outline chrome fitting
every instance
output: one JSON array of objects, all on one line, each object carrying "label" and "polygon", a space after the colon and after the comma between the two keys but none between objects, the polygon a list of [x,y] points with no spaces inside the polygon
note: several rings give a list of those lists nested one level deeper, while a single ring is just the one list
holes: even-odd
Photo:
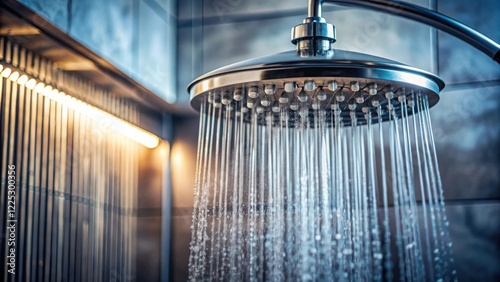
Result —
[{"label": "chrome fitting", "polygon": [[301,53],[305,52],[314,55],[319,55],[327,51],[331,50],[331,44],[336,41],[336,32],[335,27],[331,24],[327,23],[325,19],[321,17],[309,17],[304,19],[303,23],[292,28],[291,33],[291,42],[297,46],[297,50]]}]

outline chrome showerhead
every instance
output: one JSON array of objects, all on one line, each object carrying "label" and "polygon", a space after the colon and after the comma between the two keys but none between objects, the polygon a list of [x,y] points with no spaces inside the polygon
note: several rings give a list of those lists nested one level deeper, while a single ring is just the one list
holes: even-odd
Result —
[{"label": "chrome showerhead", "polygon": [[[205,99],[210,103],[221,106],[222,110],[227,109],[222,105],[237,104],[243,108],[242,112],[275,113],[275,122],[278,122],[278,113],[285,112],[293,119],[297,112],[307,111],[313,121],[314,111],[323,110],[327,117],[332,117],[328,113],[332,111],[340,111],[341,122],[345,125],[350,125],[354,116],[359,124],[366,123],[366,116],[370,112],[372,122],[389,120],[389,111],[394,110],[398,116],[403,111],[407,114],[412,114],[416,111],[410,102],[403,105],[402,100],[411,101],[414,94],[427,96],[431,107],[439,101],[439,92],[444,86],[443,81],[433,74],[386,59],[359,53],[329,49],[319,55],[305,56],[299,51],[290,51],[245,61],[224,67],[206,74],[192,82],[189,86],[191,97],[191,105],[197,110]],[[326,119],[328,124],[333,125],[335,121]]]}]

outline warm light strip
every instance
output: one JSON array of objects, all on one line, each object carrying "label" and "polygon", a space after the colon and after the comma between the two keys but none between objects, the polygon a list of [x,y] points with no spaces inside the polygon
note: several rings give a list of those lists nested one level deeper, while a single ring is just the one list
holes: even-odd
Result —
[{"label": "warm light strip", "polygon": [[32,90],[36,93],[39,93],[62,105],[90,118],[95,121],[100,123],[133,140],[149,148],[154,148],[158,146],[160,139],[155,135],[145,130],[115,116],[109,113],[66,94],[53,87],[42,82],[26,74],[7,66],[0,65],[0,75],[20,85]]}]

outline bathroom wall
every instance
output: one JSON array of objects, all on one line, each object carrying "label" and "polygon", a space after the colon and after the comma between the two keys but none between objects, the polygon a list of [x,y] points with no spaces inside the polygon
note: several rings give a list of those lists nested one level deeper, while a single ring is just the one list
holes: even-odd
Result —
[{"label": "bathroom wall", "polygon": [[170,0],[113,0],[109,1],[89,0],[84,1],[70,0],[19,0],[78,41],[119,68],[125,73],[133,78],[170,103],[176,102],[176,25],[177,21],[176,12],[176,1]]},{"label": "bathroom wall", "polygon": [[[459,40],[421,24],[376,12],[328,5],[324,5],[324,17],[338,28],[336,48],[367,53],[388,58],[436,73],[444,79],[447,84],[440,101],[431,112],[433,116],[433,126],[443,182],[454,252],[460,281],[500,281],[500,220],[500,126],[500,68],[491,59]],[[208,71],[238,61],[295,48],[290,42],[290,28],[299,23],[306,15],[307,1],[303,0],[208,0],[200,1],[179,1],[178,12],[178,53],[179,59],[177,80],[179,103],[188,103],[189,95],[183,93],[191,80]],[[175,119],[172,158],[173,202],[172,221],[172,248],[171,277],[173,281],[185,281],[187,276],[188,249],[191,219],[194,166],[197,134],[197,117]],[[473,3],[465,0],[413,0],[412,3],[431,8],[464,22],[495,40],[500,42],[500,7],[495,0],[487,0]]]}]

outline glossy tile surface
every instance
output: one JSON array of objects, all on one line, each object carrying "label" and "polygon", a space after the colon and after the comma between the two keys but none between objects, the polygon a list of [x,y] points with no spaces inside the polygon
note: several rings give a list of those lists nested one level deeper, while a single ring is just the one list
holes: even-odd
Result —
[{"label": "glossy tile surface", "polygon": [[69,18],[68,11],[68,0],[52,0],[48,1],[30,0],[18,0],[22,3],[39,14],[43,17],[57,26],[63,31],[67,31]]},{"label": "glossy tile surface", "polygon": [[[236,16],[242,16],[254,14],[273,13],[279,13],[288,12],[291,10],[301,10],[305,13],[307,13],[307,1],[301,0],[289,0],[285,1],[281,0],[219,0],[207,1],[188,0],[184,1],[179,1],[178,13],[179,19],[183,20],[198,17],[210,18],[211,17],[215,18],[215,21],[221,23],[229,21],[232,18]],[[193,15],[193,10],[199,9],[203,9],[203,15]]]},{"label": "glossy tile surface", "polygon": [[447,205],[447,213],[450,224],[450,235],[453,245],[453,249],[459,281],[500,281],[500,246],[498,238],[500,238],[500,222],[498,219],[500,216],[500,202],[497,201],[493,202],[474,202],[464,205]]},{"label": "glossy tile surface", "polygon": [[[500,80],[500,68],[498,64],[478,50],[460,40],[442,32],[438,33],[439,75],[448,83],[461,83],[491,80]],[[500,6],[496,0],[471,1],[463,0],[440,0],[438,3],[438,11],[447,15],[466,24],[494,40],[500,43]]]},{"label": "glossy tile surface", "polygon": [[150,5],[142,0],[139,5],[138,34],[136,39],[137,49],[135,67],[132,72],[133,77],[167,101],[173,103],[176,101],[176,86],[175,82],[176,72],[176,58],[175,54],[176,48],[176,22],[174,17],[160,7],[162,6]]},{"label": "glossy tile surface", "polygon": [[71,12],[71,21],[68,30],[69,34],[97,53],[101,55],[120,68],[127,74],[131,74],[132,62],[132,44],[134,39],[131,33],[133,27],[132,0],[117,0],[107,1],[91,0],[89,1],[72,1]]},{"label": "glossy tile surface", "polygon": [[431,111],[434,134],[445,195],[446,199],[486,199],[491,198],[500,199],[500,111],[500,86],[492,87],[483,87],[478,86],[466,89],[453,91],[444,91],[441,96],[441,100]]}]

